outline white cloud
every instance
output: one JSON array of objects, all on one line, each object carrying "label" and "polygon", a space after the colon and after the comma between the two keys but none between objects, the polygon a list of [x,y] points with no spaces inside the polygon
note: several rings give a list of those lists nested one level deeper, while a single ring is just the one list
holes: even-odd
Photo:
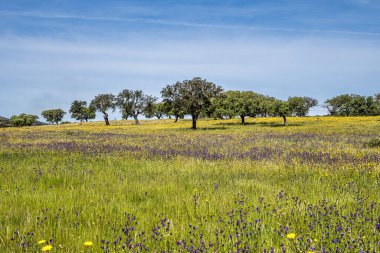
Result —
[{"label": "white cloud", "polygon": [[74,99],[84,99],[89,100],[98,93],[110,92],[116,93],[126,88],[142,89],[147,93],[159,96],[159,91],[164,85],[195,76],[201,76],[217,83],[228,89],[248,89],[284,99],[293,95],[302,95],[315,97],[322,100],[341,93],[358,93],[368,95],[379,92],[380,82],[379,70],[380,62],[380,47],[378,43],[363,40],[302,38],[256,38],[252,36],[238,39],[214,38],[159,39],[148,37],[124,42],[84,40],[69,41],[21,37],[0,38],[0,64],[2,68],[0,74],[1,94],[8,94],[0,100],[0,106],[7,115],[25,112],[38,114],[41,110],[52,107],[61,107],[67,110]]}]

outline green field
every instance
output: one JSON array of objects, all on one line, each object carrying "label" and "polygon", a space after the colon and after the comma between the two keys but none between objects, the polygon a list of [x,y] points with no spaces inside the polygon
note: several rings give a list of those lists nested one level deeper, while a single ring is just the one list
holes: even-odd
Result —
[{"label": "green field", "polygon": [[[51,252],[369,252],[380,252],[380,148],[376,141],[380,139],[380,117],[305,117],[307,118],[288,118],[289,126],[283,127],[281,118],[268,118],[248,119],[245,126],[240,125],[238,120],[199,120],[199,130],[190,130],[191,121],[183,120],[173,124],[173,120],[143,121],[137,127],[129,121],[111,122],[111,126],[103,126],[101,122],[94,123],[0,129],[0,252],[40,252],[47,244],[52,246]],[[92,242],[93,246],[85,246],[84,242]]]}]

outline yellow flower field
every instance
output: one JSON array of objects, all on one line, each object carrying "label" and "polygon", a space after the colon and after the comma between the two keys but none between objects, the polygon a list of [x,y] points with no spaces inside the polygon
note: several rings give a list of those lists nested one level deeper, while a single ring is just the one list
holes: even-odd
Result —
[{"label": "yellow flower field", "polygon": [[0,252],[172,252],[284,252],[380,252],[380,147],[375,145],[380,137],[380,117],[295,117],[288,119],[289,126],[283,127],[281,118],[249,118],[243,126],[238,119],[224,120],[200,119],[196,131],[190,130],[191,120],[181,120],[176,124],[171,119],[142,121],[137,126],[131,121],[114,121],[107,127],[100,122],[17,128],[0,128]]}]

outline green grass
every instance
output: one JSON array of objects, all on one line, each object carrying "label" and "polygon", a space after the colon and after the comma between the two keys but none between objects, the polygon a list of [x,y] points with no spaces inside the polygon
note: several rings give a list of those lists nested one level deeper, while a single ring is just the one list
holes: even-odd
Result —
[{"label": "green grass", "polygon": [[[379,200],[380,180],[380,166],[376,159],[380,154],[379,147],[370,148],[365,143],[380,136],[379,117],[357,118],[293,118],[289,127],[273,127],[279,119],[255,119],[245,126],[238,125],[236,120],[222,121],[200,121],[199,125],[205,131],[190,131],[188,120],[175,124],[170,121],[144,121],[141,126],[123,125],[105,127],[95,123],[86,124],[2,129],[0,151],[0,252],[40,252],[43,245],[37,245],[38,241],[43,239],[53,246],[52,252],[191,252],[238,252],[270,252],[271,248],[278,253],[284,248],[289,252],[337,252],[376,252],[380,250],[380,205]],[[242,153],[252,148],[268,148],[263,157],[238,157],[228,156],[229,149]],[[312,155],[326,152],[337,159],[331,161],[305,158],[301,155],[304,150]],[[185,151],[189,149],[194,153],[173,153],[162,155],[161,150]],[[135,145],[140,150],[120,149],[124,145]],[[91,240],[95,245],[87,248],[82,244]],[[293,240],[285,236],[294,232],[297,238]],[[226,156],[211,158],[208,153]],[[207,153],[195,153],[207,147]],[[65,144],[76,143],[74,147]]]}]

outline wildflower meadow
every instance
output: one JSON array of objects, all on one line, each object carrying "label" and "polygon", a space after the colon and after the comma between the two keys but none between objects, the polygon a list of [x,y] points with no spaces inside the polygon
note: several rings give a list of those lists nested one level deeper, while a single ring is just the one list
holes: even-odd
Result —
[{"label": "wildflower meadow", "polygon": [[248,118],[243,126],[238,119],[221,120],[199,119],[198,130],[190,130],[191,120],[142,120],[138,126],[131,121],[113,121],[109,127],[97,122],[0,129],[0,252],[268,252],[329,252],[380,252],[380,116],[372,117],[289,117],[288,126],[284,127],[281,118]]}]

